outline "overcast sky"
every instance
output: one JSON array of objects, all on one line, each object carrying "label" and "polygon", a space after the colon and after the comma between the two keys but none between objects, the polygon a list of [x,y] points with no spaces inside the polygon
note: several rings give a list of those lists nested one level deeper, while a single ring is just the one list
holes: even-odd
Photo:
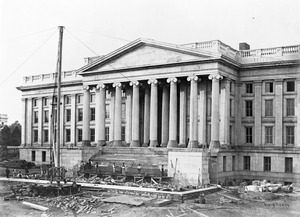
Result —
[{"label": "overcast sky", "polygon": [[[15,89],[21,85],[23,76],[55,72],[57,53],[58,37],[57,26],[61,25],[65,27],[63,46],[63,71],[76,69],[84,65],[83,57],[106,54],[138,38],[148,38],[164,42],[179,44],[212,40],[218,39],[236,49],[239,42],[247,42],[254,49],[300,44],[300,8],[299,0],[203,0],[79,0],[1,0],[0,5],[0,89],[0,113],[8,114],[10,124],[17,120],[21,122],[21,92]],[[85,47],[82,42],[90,48]],[[80,43],[74,36],[78,38]]]}]

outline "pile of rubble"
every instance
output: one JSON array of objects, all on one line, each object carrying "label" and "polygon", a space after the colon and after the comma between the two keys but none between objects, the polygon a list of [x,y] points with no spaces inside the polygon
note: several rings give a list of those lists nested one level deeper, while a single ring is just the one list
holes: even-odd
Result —
[{"label": "pile of rubble", "polygon": [[246,183],[242,183],[240,184],[241,188],[240,190],[243,191],[243,187],[245,192],[269,192],[276,193],[282,191],[280,192],[288,193],[292,193],[293,191],[293,186],[289,185],[285,185],[274,183],[270,183],[265,180],[262,181],[258,180],[254,180],[253,182],[252,180],[252,185],[246,185]]}]

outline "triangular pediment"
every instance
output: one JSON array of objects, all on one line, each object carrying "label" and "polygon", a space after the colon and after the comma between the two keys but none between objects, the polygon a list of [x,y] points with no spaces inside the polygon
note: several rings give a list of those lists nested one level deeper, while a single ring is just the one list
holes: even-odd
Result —
[{"label": "triangular pediment", "polygon": [[94,72],[97,71],[107,71],[119,69],[134,68],[141,67],[154,66],[168,64],[193,61],[214,58],[214,56],[212,55],[180,46],[172,46],[163,44],[158,44],[154,42],[150,43],[146,43],[141,41],[130,46],[130,44],[123,49],[122,48],[103,57],[93,62],[82,70],[83,74],[90,71]]}]

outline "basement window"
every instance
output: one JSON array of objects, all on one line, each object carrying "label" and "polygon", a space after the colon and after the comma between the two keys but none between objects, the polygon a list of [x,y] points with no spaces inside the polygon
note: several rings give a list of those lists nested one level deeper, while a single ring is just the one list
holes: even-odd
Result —
[{"label": "basement window", "polygon": [[36,157],[36,152],[34,151],[32,151],[31,157],[31,161],[35,161]]}]

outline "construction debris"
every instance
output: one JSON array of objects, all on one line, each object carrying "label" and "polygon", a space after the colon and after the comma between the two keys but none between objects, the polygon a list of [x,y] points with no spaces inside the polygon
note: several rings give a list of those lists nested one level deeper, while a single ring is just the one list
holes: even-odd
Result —
[{"label": "construction debris", "polygon": [[32,208],[42,211],[47,211],[49,208],[42,206],[32,203],[24,201],[21,203]]},{"label": "construction debris", "polygon": [[130,205],[136,206],[140,206],[145,203],[144,202],[152,200],[152,199],[141,197],[137,197],[125,195],[119,195],[121,196],[116,196],[107,198],[102,200],[103,202],[114,203],[118,203]]}]

